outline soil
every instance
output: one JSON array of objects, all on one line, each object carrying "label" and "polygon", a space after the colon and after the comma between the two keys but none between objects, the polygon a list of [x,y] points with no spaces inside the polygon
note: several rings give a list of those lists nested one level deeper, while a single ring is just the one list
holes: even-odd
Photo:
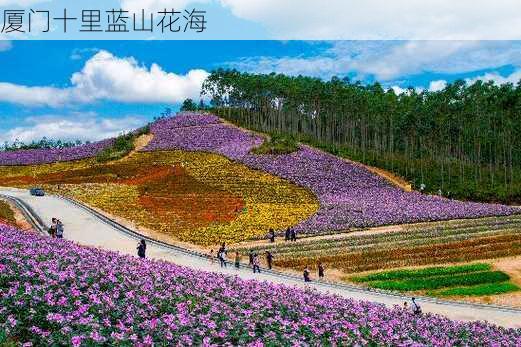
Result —
[{"label": "soil", "polygon": [[24,216],[14,204],[7,200],[2,200],[4,201],[9,205],[14,214],[16,222],[16,226],[23,230],[27,230],[32,229],[32,225],[26,220]]}]

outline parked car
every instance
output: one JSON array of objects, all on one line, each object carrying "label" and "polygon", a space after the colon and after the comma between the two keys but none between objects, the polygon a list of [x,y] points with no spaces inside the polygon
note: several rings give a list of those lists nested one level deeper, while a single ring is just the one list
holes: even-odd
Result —
[{"label": "parked car", "polygon": [[44,190],[41,188],[31,188],[30,190],[30,194],[33,196],[44,196],[45,194]]}]

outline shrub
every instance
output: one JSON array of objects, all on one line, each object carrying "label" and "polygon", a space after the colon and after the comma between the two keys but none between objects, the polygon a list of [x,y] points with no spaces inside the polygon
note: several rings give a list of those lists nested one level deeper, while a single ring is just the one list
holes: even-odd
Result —
[{"label": "shrub", "polygon": [[134,149],[134,141],[136,137],[134,134],[124,134],[126,135],[121,135],[116,138],[112,146],[107,148],[102,151],[95,157],[98,162],[106,162],[120,159],[124,157]]},{"label": "shrub", "polygon": [[292,153],[298,150],[298,142],[293,136],[289,135],[274,134],[260,146],[251,150],[252,154],[287,154]]}]

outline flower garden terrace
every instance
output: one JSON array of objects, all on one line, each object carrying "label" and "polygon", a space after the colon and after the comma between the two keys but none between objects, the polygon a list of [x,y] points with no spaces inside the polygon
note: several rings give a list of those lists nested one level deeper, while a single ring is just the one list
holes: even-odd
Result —
[{"label": "flower garden terrace", "polygon": [[66,162],[20,167],[0,167],[1,185],[26,187],[35,184],[46,184],[46,188],[75,198],[113,214],[133,221],[144,227],[169,235],[178,240],[207,245],[222,241],[235,242],[260,238],[271,228],[280,231],[292,225],[298,232],[312,235],[385,225],[518,214],[520,210],[509,206],[458,201],[401,190],[361,166],[307,146],[301,146],[295,153],[275,155],[250,153],[252,149],[261,145],[265,138],[223,122],[216,115],[185,113],[151,123],[152,141],[140,152],[121,162],[99,164],[90,159],[70,163]]},{"label": "flower garden terrace", "polygon": [[382,305],[350,300],[306,290],[191,270],[166,262],[145,260],[92,248],[82,247],[68,241],[48,238],[2,225],[0,231],[0,344],[75,345],[121,344],[138,345],[226,345],[346,345],[513,346],[521,344],[521,330],[502,328],[481,322],[458,322],[430,314],[416,316],[400,308],[389,309]]},{"label": "flower garden terrace", "polygon": [[136,223],[152,236],[171,243],[180,242],[201,245],[212,245],[222,241],[235,242],[263,237],[269,228],[280,229],[287,228],[311,216],[318,208],[318,203],[312,193],[287,181],[231,161],[219,155],[200,152],[165,151],[159,152],[136,153],[124,160],[110,163],[97,163],[93,160],[33,166],[0,168],[2,175],[0,185],[26,187],[37,185],[44,187],[47,191],[69,196],[113,215]]},{"label": "flower garden terrace", "polygon": [[188,114],[162,120],[152,125],[151,130],[155,137],[143,151],[178,149],[190,151],[205,151],[220,154],[255,169],[271,173],[309,189],[316,195],[320,203],[320,209],[314,215],[298,224],[295,228],[302,233],[316,233],[345,230],[355,227],[369,227],[392,224],[396,224],[502,215],[520,214],[520,209],[502,205],[456,201],[436,196],[423,195],[417,192],[405,192],[361,166],[307,146],[302,146],[294,153],[278,155],[252,155],[251,150],[263,143],[264,139],[260,136],[225,123],[213,115]]}]

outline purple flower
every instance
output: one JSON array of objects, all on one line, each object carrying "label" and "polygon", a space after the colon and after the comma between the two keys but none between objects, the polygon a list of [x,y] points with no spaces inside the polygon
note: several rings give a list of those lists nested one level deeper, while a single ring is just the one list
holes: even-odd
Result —
[{"label": "purple flower", "polygon": [[[302,289],[193,270],[162,261],[141,260],[134,257],[77,245],[68,241],[57,243],[53,239],[2,225],[0,229],[0,262],[6,266],[0,278],[0,327],[7,337],[22,344],[49,345],[113,344],[136,345],[202,345],[206,346],[227,345],[339,345],[448,346],[452,345],[509,346],[521,345],[521,329],[507,329],[481,322],[459,322],[431,314],[416,316],[400,308],[389,309],[379,304],[352,300]],[[46,292],[55,297],[68,296],[63,305],[50,307],[42,298]],[[34,295],[28,295],[21,289],[31,285]],[[73,298],[69,287],[76,288],[79,294]],[[65,281],[58,280],[64,271],[68,274]],[[98,298],[103,304],[94,304],[91,298]],[[130,297],[124,294],[131,291],[136,294]],[[108,280],[110,274],[116,281]],[[12,328],[11,321],[18,321]]]},{"label": "purple flower", "polygon": [[148,151],[175,149],[194,151],[204,151],[220,154],[253,168],[268,172],[311,190],[319,198],[320,208],[318,212],[295,227],[298,232],[311,233],[334,230],[344,230],[355,227],[369,227],[396,224],[514,214],[521,213],[520,209],[502,205],[456,201],[436,196],[424,195],[417,192],[406,192],[392,185],[384,179],[361,166],[307,146],[301,146],[297,152],[285,155],[258,155],[250,154],[251,149],[262,144],[263,139],[259,136],[231,125],[218,122],[217,116],[209,115],[180,114],[171,118],[164,119],[152,125],[151,129],[155,139],[143,150]]},{"label": "purple flower", "polygon": [[55,162],[79,160],[95,156],[104,149],[112,145],[114,139],[108,139],[101,141],[68,148],[58,149],[38,149],[9,151],[0,151],[0,165],[10,166],[15,165],[28,165],[50,163]]}]

